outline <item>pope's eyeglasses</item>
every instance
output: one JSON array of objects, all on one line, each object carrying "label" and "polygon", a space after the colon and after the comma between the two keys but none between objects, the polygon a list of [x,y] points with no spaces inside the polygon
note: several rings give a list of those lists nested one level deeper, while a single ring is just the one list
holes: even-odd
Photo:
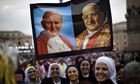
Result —
[{"label": "pope's eyeglasses", "polygon": [[93,18],[99,13],[96,12],[94,13],[92,13],[87,15],[83,15],[83,17],[84,19]]}]

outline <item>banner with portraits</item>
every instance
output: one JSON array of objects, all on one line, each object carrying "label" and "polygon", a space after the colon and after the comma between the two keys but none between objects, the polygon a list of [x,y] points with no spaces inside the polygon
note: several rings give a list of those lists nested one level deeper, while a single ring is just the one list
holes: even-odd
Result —
[{"label": "banner with portraits", "polygon": [[31,16],[31,18],[33,33],[35,47],[36,59],[42,59],[59,57],[76,55],[81,54],[96,52],[104,51],[108,51],[112,50],[113,46],[112,25],[110,6],[109,0],[71,0],[71,1],[64,3],[38,3],[30,4]]}]

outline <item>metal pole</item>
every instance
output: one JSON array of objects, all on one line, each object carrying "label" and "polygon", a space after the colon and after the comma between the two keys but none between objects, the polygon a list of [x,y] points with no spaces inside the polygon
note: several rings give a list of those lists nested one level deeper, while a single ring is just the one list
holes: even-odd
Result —
[{"label": "metal pole", "polygon": [[63,1],[63,0],[59,0],[61,4]]}]

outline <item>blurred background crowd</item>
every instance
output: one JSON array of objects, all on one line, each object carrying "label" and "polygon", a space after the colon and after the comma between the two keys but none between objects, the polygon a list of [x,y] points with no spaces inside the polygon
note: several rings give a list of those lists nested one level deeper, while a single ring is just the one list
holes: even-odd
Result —
[{"label": "blurred background crowd", "polygon": [[[3,84],[32,84],[28,81],[33,81],[33,84],[42,84],[40,83],[44,84],[41,82],[48,77],[49,69],[50,65],[55,63],[59,65],[59,68],[62,74],[61,73],[61,77],[66,78],[67,78],[66,73],[67,66],[68,67],[72,65],[76,65],[78,68],[79,76],[79,80],[81,76],[82,77],[79,70],[83,71],[85,70],[81,70],[80,67],[81,60],[88,60],[89,64],[93,74],[92,74],[94,77],[94,73],[96,72],[96,67],[95,67],[97,59],[103,56],[105,56],[113,59],[115,64],[112,66],[114,66],[116,71],[116,75],[115,78],[118,84],[139,84],[140,82],[138,79],[139,77],[140,79],[140,66],[139,68],[140,62],[140,58],[138,54],[126,54],[115,51],[115,50],[110,52],[106,52],[90,53],[72,56],[66,56],[58,58],[53,58],[41,60],[36,60],[30,56],[30,58],[20,58],[19,60],[19,53],[16,52],[18,51],[17,49],[13,47],[9,47],[9,43],[6,43],[6,45],[4,44],[0,46],[0,83]],[[86,82],[81,82],[84,84],[89,84]],[[94,84],[96,80],[96,77],[94,83],[88,83],[90,84]],[[125,79],[125,83],[123,82]],[[110,84],[114,84],[116,83],[112,83]],[[136,81],[136,83],[133,82]],[[106,83],[109,84],[111,83]],[[91,76],[90,78],[92,78]],[[129,81],[131,82],[128,82]]]}]

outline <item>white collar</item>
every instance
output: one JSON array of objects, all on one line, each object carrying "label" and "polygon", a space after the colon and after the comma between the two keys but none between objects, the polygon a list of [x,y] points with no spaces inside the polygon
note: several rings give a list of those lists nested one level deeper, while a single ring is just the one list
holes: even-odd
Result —
[{"label": "white collar", "polygon": [[91,31],[87,29],[88,35],[90,37],[96,33],[96,32],[100,31],[101,27],[99,29],[95,31]]},{"label": "white collar", "polygon": [[53,81],[54,84],[61,84],[61,78],[60,80],[56,82],[57,81]]},{"label": "white collar", "polygon": [[[79,83],[79,80],[77,80],[76,83],[77,84]],[[70,84],[74,84],[71,82],[70,80]]]},{"label": "white collar", "polygon": [[82,76],[84,77],[89,77],[89,74],[85,75]]}]

